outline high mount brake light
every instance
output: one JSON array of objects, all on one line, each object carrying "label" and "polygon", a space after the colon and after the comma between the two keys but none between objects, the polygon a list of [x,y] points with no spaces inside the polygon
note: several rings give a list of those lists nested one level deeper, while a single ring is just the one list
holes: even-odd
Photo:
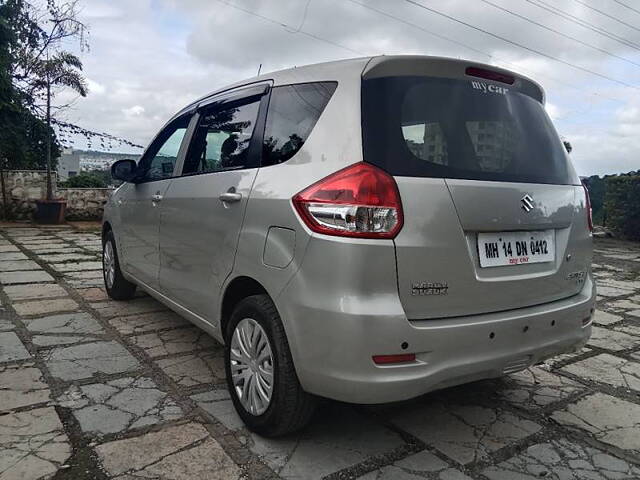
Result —
[{"label": "high mount brake light", "polygon": [[313,232],[336,236],[367,238],[394,238],[402,227],[403,217],[401,202],[396,183],[392,176],[372,165],[360,162],[333,173],[294,196],[292,200],[297,211],[304,222]]},{"label": "high mount brake light", "polygon": [[499,82],[511,85],[516,81],[514,76],[491,70],[475,67],[467,67],[465,71],[466,75],[482,78]]}]

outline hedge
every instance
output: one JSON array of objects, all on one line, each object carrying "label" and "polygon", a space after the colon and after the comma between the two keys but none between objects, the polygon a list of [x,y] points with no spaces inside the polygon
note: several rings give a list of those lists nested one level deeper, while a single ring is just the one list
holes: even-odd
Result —
[{"label": "hedge", "polygon": [[618,176],[606,178],[605,208],[607,217],[607,226],[618,235],[633,240],[640,240],[640,175],[633,176]]}]

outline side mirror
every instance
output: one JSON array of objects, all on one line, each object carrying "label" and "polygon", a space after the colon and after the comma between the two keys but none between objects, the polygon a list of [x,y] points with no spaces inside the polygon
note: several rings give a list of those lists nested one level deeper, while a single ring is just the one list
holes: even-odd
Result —
[{"label": "side mirror", "polygon": [[128,159],[124,159],[115,162],[111,167],[111,175],[113,179],[119,180],[125,182],[132,182],[136,176],[136,172],[137,166],[135,161]]},{"label": "side mirror", "polygon": [[563,140],[563,143],[565,148],[568,154],[572,152],[572,147],[571,143],[567,140]]}]

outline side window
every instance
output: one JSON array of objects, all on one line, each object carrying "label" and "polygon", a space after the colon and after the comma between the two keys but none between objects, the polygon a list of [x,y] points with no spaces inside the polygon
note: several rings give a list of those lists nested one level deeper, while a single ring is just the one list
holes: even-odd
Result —
[{"label": "side window", "polygon": [[263,165],[273,165],[287,161],[297,153],[305,142],[334,92],[337,86],[337,82],[318,82],[276,87],[272,89],[270,102],[266,122],[263,147]]},{"label": "side window", "polygon": [[248,156],[250,143],[257,118],[260,101],[229,107],[213,107],[208,110],[204,110],[198,125],[194,133],[184,164],[182,175],[187,175],[245,168],[250,165]]},{"label": "side window", "polygon": [[140,177],[142,181],[154,181],[169,178],[172,176],[178,153],[188,125],[191,116],[187,115],[178,119],[163,130],[149,148],[140,162],[139,170],[141,170]]}]

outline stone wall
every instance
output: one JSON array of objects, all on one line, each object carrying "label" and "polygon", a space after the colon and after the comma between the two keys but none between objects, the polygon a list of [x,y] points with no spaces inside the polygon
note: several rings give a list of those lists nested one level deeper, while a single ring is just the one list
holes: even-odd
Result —
[{"label": "stone wall", "polygon": [[104,206],[113,191],[113,188],[60,188],[58,191],[58,197],[66,199],[67,203],[66,218],[69,220],[90,220],[101,219],[103,214]]},{"label": "stone wall", "polygon": [[[46,197],[46,171],[32,170],[3,171],[5,182],[8,214],[11,219],[20,220],[31,219],[36,207],[36,201]],[[113,190],[109,188],[57,188],[57,175],[54,173],[52,178],[54,197],[67,199],[67,220],[101,220],[104,205]],[[0,194],[0,204],[4,203],[4,197]]]}]

